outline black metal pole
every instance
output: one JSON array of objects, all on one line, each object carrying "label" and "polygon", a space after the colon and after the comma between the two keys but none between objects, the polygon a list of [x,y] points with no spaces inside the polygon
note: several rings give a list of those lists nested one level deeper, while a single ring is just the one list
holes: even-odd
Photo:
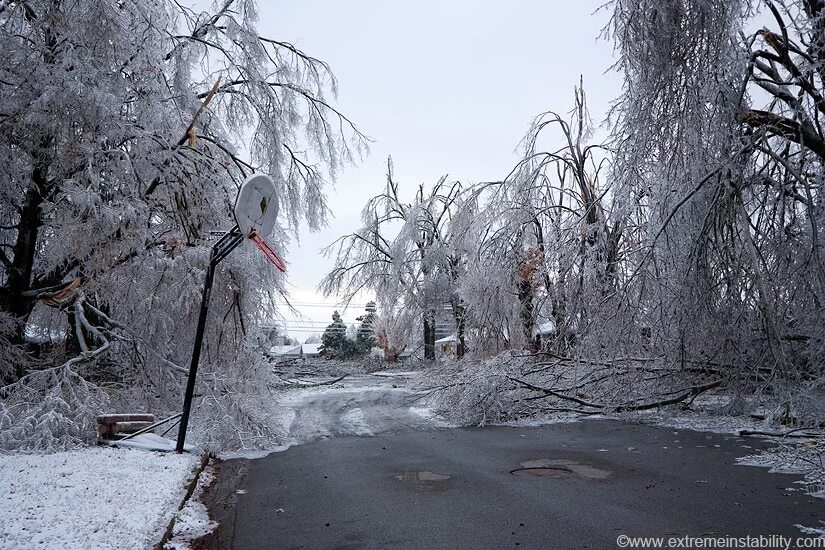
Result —
[{"label": "black metal pole", "polygon": [[200,311],[191,361],[184,401],[176,448],[177,453],[183,453],[185,439],[194,391],[197,372],[205,328],[216,264],[214,260],[216,250],[213,248],[205,280]]},{"label": "black metal pole", "polygon": [[214,275],[217,264],[229,254],[243,239],[239,229],[235,226],[213,245],[210,256],[209,264],[205,279],[201,305],[191,360],[178,435],[175,452],[180,453],[184,451],[185,439],[194,393],[196,378],[203,341]]}]

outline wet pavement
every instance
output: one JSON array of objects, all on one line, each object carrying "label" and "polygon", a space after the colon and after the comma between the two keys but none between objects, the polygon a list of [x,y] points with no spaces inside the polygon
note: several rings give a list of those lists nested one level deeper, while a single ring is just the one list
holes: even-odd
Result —
[{"label": "wet pavement", "polygon": [[771,474],[765,469],[735,465],[735,457],[753,453],[754,442],[734,437],[609,421],[586,421],[533,428],[496,427],[431,431],[411,430],[371,437],[338,437],[314,441],[256,460],[237,460],[224,463],[222,527],[212,546],[242,549],[277,548],[616,548],[617,536],[725,536],[770,535],[803,536],[796,524],[817,528],[825,517],[825,501],[805,495],[795,476]]},{"label": "wet pavement", "polygon": [[291,447],[263,458],[227,460],[216,465],[216,482],[205,491],[204,500],[220,527],[193,547],[249,549],[288,548],[616,548],[617,537],[745,536],[767,535],[804,536],[796,525],[823,528],[825,501],[807,496],[799,477],[769,473],[766,469],[736,465],[734,458],[754,453],[760,442],[735,437],[603,420],[525,428],[503,427],[451,429],[422,405],[419,395],[409,390],[405,373],[349,376],[333,385],[310,386],[286,392],[273,413],[284,419]]}]

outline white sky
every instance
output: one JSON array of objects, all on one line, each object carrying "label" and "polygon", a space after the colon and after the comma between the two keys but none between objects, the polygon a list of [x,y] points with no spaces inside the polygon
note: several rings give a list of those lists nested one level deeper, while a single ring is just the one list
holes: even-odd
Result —
[{"label": "white sky", "polygon": [[[516,149],[533,117],[546,110],[568,113],[573,103],[573,88],[582,74],[593,121],[601,122],[622,87],[620,77],[609,69],[613,62],[612,44],[598,37],[609,16],[609,11],[595,12],[603,0],[577,2],[557,1],[428,0],[413,2],[366,0],[303,0],[295,3],[260,1],[260,33],[291,42],[309,54],[329,62],[340,83],[338,107],[375,141],[369,156],[340,174],[329,201],[334,217],[326,230],[313,234],[303,230],[300,243],[293,242],[288,252],[290,293],[297,304],[333,304],[335,299],[324,299],[314,288],[333,264],[318,251],[338,237],[358,229],[361,207],[384,186],[387,155],[393,155],[396,178],[409,193],[420,183],[431,184],[444,174],[467,183],[500,179],[507,175],[518,160]],[[297,308],[306,319],[300,320],[282,310],[290,335],[304,341],[313,325],[319,333],[331,322],[332,306],[302,305]],[[360,303],[342,315],[349,324],[363,311]]]}]

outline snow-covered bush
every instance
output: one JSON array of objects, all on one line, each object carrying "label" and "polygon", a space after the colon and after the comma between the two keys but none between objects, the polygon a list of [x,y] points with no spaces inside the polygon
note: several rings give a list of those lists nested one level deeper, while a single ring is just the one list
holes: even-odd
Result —
[{"label": "snow-covered bush", "polygon": [[94,442],[97,435],[97,425],[96,418],[108,403],[108,396],[102,389],[85,380],[68,365],[35,372],[25,376],[16,382],[0,389],[0,451],[36,452],[66,450]]}]

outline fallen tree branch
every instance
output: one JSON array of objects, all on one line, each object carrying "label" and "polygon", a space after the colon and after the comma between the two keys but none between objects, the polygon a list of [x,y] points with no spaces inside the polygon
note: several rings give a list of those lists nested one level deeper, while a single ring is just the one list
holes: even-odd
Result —
[{"label": "fallen tree branch", "polygon": [[604,405],[588,402],[576,397],[565,395],[550,389],[536,386],[520,379],[512,377],[508,377],[508,379],[524,387],[533,391],[538,391],[550,396],[553,396],[563,400],[571,401],[583,406],[600,409],[604,409]]},{"label": "fallen tree branch", "polygon": [[165,366],[180,374],[188,374],[189,371],[183,367],[165,358],[161,352],[147,343],[144,338],[127,326],[113,319],[101,310],[84,300],[84,306],[87,307],[101,319],[112,327],[122,330],[128,334],[134,342],[139,342]]},{"label": "fallen tree branch", "polygon": [[819,433],[795,433],[806,429],[808,428],[800,428],[784,432],[772,432],[753,430],[740,430],[738,436],[764,436],[782,438],[821,438],[825,434]]},{"label": "fallen tree branch", "polygon": [[[191,121],[178,141],[171,149],[173,151],[183,146],[188,140],[190,148],[194,148],[196,139],[195,126],[200,116],[209,104],[220,87],[221,78],[220,76],[206,96],[200,107],[196,112]],[[163,180],[159,174],[149,185],[142,195],[146,198],[153,194]],[[164,161],[164,166],[168,166],[169,160]]]},{"label": "fallen tree branch", "polygon": [[317,383],[303,385],[305,384],[298,385],[298,387],[303,388],[315,387],[328,385],[332,385],[344,379],[347,375],[345,374],[335,379],[328,381]]},{"label": "fallen tree branch", "polygon": [[678,403],[683,401],[690,397],[694,397],[704,392],[722,385],[723,380],[720,379],[715,381],[700,385],[691,387],[682,394],[676,397],[654,402],[640,404],[620,405],[615,408],[615,412],[621,412],[645,410]]},{"label": "fallen tree branch", "polygon": [[590,411],[579,409],[559,407],[553,407],[549,408],[542,409],[542,412],[567,412],[579,414],[584,415],[593,415],[602,414],[602,411]]}]

